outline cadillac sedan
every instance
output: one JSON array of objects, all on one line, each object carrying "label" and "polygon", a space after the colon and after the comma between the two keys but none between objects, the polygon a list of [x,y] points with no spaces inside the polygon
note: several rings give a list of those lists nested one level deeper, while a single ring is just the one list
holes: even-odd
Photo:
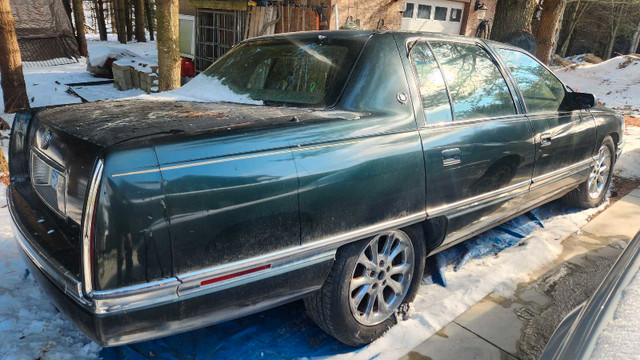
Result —
[{"label": "cadillac sedan", "polygon": [[359,346],[375,340],[397,321],[397,310],[414,299],[425,267],[425,258],[558,197],[582,209],[602,203],[623,143],[623,119],[612,111],[595,105],[594,95],[574,92],[530,54],[513,46],[471,38],[407,32],[338,31],[297,33],[256,38],[242,42],[196,78],[191,92],[226,91],[237,96],[238,102],[192,102],[163,99],[89,103],[24,111],[15,116],[10,143],[10,185],[6,191],[16,237],[31,271],[59,309],[89,337],[104,346],[130,343],[211,325],[303,298],[310,316],[321,328],[345,344]]}]

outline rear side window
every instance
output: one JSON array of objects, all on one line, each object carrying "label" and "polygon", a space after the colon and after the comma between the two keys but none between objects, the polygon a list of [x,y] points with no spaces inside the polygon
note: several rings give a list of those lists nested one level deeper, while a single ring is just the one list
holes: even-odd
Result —
[{"label": "rear side window", "polygon": [[474,44],[439,42],[430,42],[433,52],[441,67],[447,83],[453,104],[455,120],[464,120],[512,115],[516,113],[514,102],[506,82],[496,65],[485,50]]},{"label": "rear side window", "polygon": [[435,123],[451,121],[452,117],[450,105],[443,76],[439,68],[431,51],[426,43],[418,43],[412,49],[410,55],[411,62],[413,63],[419,87],[423,107],[427,123]]},{"label": "rear side window", "polygon": [[543,66],[530,56],[519,51],[504,49],[497,49],[498,54],[502,57],[513,76],[522,94],[529,113],[535,113],[554,112],[558,111],[566,93],[563,84]]}]

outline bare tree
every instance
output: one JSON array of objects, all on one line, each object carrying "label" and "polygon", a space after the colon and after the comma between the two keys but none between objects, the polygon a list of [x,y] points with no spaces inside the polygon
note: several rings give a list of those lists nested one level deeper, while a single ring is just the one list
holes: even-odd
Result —
[{"label": "bare tree", "polygon": [[636,29],[632,37],[630,46],[629,50],[629,54],[635,54],[638,49],[639,44],[640,46],[640,17],[637,24]]},{"label": "bare tree", "polygon": [[114,7],[116,14],[116,23],[118,40],[120,43],[127,44],[126,18],[126,11],[125,0],[113,0]]},{"label": "bare tree", "polygon": [[78,49],[81,56],[88,56],[88,52],[85,34],[85,21],[83,4],[83,0],[73,0],[73,13],[76,26],[76,37],[78,45]]},{"label": "bare tree", "polygon": [[105,8],[103,2],[103,0],[95,0],[96,17],[97,19],[98,27],[100,36],[100,40],[105,41],[107,40],[107,33],[105,17]]},{"label": "bare tree", "polygon": [[11,113],[21,109],[29,109],[29,104],[22,68],[21,55],[18,44],[15,29],[15,22],[10,7],[9,0],[0,0],[0,68],[1,86],[3,91],[4,105],[4,112]]},{"label": "bare tree", "polygon": [[567,35],[562,44],[558,53],[560,57],[565,57],[568,49],[569,44],[574,33],[579,23],[582,16],[585,12],[590,6],[592,2],[586,2],[580,0],[576,1],[574,6],[570,17],[568,21],[568,28]]},{"label": "bare tree", "polygon": [[614,3],[612,3],[614,11],[616,12],[616,15],[611,18],[610,30],[610,34],[608,44],[606,50],[604,54],[604,59],[608,59],[612,57],[613,48],[621,21],[623,17],[626,6],[626,4],[621,4],[617,5]]},{"label": "bare tree", "polygon": [[135,0],[135,33],[136,41],[141,42],[146,42],[145,29],[145,9],[144,0]]},{"label": "bare tree", "polygon": [[154,42],[154,27],[153,22],[154,18],[152,13],[151,8],[150,0],[144,0],[145,6],[145,13],[146,17],[150,40]]},{"label": "bare tree", "polygon": [[179,40],[179,7],[178,0],[157,0],[156,4],[157,8],[157,39],[159,74],[159,91],[169,90],[180,87],[180,65]]}]

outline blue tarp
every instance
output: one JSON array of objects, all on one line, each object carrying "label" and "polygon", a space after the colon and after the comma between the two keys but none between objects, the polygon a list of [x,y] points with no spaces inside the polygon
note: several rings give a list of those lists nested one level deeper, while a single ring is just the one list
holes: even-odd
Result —
[{"label": "blue tarp", "polygon": [[[299,301],[250,316],[198,330],[154,340],[123,346],[103,349],[99,355],[105,360],[118,359],[288,359],[322,356],[353,352],[353,348],[345,346],[326,334],[315,325],[306,314],[303,303]],[[502,225],[435,255],[436,269],[431,276],[425,276],[424,283],[434,282],[446,286],[445,274],[451,264],[456,272],[471,259],[495,255],[504,249],[519,244],[522,239],[536,229],[542,227],[549,218],[578,211],[557,202],[552,202],[518,217]]]}]

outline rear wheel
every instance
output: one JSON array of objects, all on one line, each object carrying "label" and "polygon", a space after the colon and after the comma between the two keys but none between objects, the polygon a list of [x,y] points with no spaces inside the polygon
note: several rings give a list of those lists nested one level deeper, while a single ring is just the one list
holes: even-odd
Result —
[{"label": "rear wheel", "polygon": [[305,299],[305,305],[311,318],[325,331],[347,345],[360,346],[371,342],[382,335],[385,331],[396,323],[396,312],[403,305],[414,299],[424,271],[425,257],[424,237],[419,233],[420,227],[405,230],[395,230],[384,232],[372,238],[347,245],[337,250],[335,262],[322,289]]},{"label": "rear wheel", "polygon": [[603,201],[610,185],[613,168],[615,161],[615,148],[614,143],[611,137],[607,136],[599,149],[597,157],[592,167],[591,172],[587,180],[578,187],[569,193],[564,198],[565,202],[570,205],[582,208],[591,208],[600,205]]}]

